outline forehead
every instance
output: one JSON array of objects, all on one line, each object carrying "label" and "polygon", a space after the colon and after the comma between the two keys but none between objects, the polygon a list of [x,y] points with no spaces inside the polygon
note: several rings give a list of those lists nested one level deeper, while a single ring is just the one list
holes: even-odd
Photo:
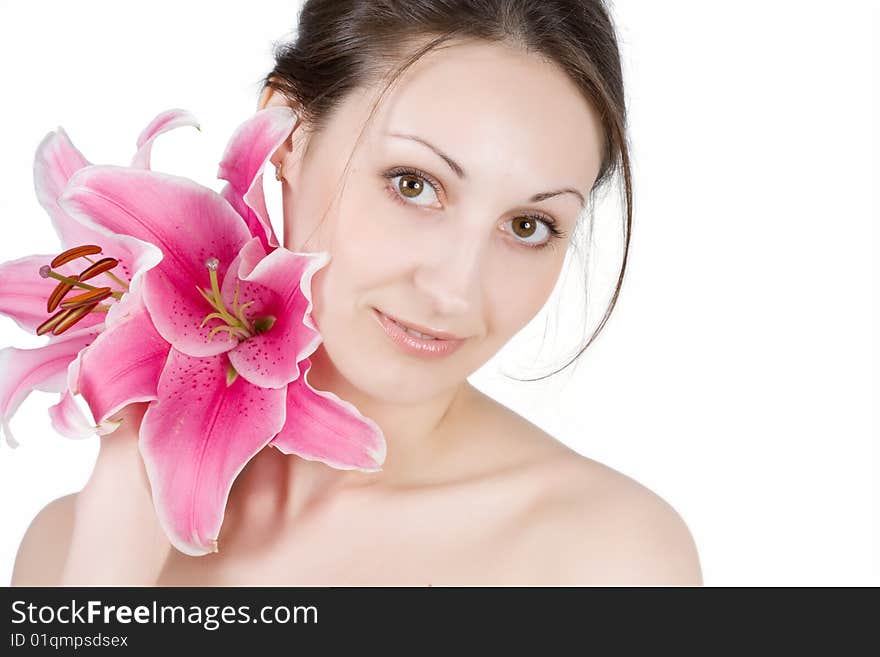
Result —
[{"label": "forehead", "polygon": [[557,186],[562,183],[575,185],[586,193],[597,175],[600,162],[601,126],[595,111],[566,74],[556,65],[533,54],[523,52],[502,44],[467,43],[431,51],[410,67],[383,100],[368,131],[370,142],[386,139],[387,132],[414,134],[426,139],[456,159],[468,173],[479,173],[488,169],[513,176],[515,180],[532,180],[537,185]]}]

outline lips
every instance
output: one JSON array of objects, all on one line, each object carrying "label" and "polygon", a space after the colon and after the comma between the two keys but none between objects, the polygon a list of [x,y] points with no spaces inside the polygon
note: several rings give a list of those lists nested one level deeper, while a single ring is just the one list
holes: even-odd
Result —
[{"label": "lips", "polygon": [[456,335],[448,332],[423,326],[407,321],[403,321],[393,316],[387,314],[374,308],[375,311],[383,315],[401,327],[411,332],[416,337],[423,339],[430,339],[454,341],[463,339]]},{"label": "lips", "polygon": [[405,331],[410,334],[420,339],[431,340],[435,340],[440,339],[429,334],[422,333],[411,328],[392,319],[391,321],[393,321]]},{"label": "lips", "polygon": [[[436,338],[423,338],[413,334],[407,325],[400,324],[393,318],[386,315],[374,307],[372,311],[377,322],[392,343],[404,352],[414,356],[430,359],[444,358],[455,352],[465,343],[465,339],[459,338],[452,339]],[[452,335],[447,333],[438,331],[431,331],[437,335]]]}]

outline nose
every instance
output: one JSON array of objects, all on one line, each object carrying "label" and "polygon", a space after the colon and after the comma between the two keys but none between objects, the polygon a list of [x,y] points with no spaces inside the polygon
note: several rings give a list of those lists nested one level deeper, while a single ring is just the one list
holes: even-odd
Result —
[{"label": "nose", "polygon": [[436,240],[426,248],[428,252],[415,272],[414,282],[418,290],[425,295],[437,315],[443,316],[463,315],[471,308],[478,293],[482,253],[482,245],[479,240],[462,241],[460,233],[456,239]]}]

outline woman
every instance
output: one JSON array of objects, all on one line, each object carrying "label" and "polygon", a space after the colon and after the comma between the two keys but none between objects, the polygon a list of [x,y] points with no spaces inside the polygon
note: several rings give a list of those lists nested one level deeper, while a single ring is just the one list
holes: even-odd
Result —
[{"label": "woman", "polygon": [[136,430],[145,405],[131,404],[124,427],[103,441],[93,476],[81,492],[50,503],[34,520],[20,548],[12,584],[286,585],[701,584],[700,564],[689,530],[673,508],[644,486],[596,461],[581,456],[471,386],[465,378],[487,361],[543,307],[556,283],[568,247],[592,195],[621,168],[626,188],[628,246],[631,196],[620,63],[613,27],[602,2],[578,0],[347,1],[309,0],[301,12],[296,42],[277,48],[275,69],[268,75],[257,108],[289,104],[300,117],[289,139],[271,157],[283,190],[285,246],[294,251],[329,251],[332,260],[313,277],[314,319],[324,341],[312,358],[311,384],[349,401],[382,428],[388,447],[382,472],[343,471],[265,448],[248,465],[233,485],[216,555],[189,557],[171,547],[156,521],[136,442]]}]

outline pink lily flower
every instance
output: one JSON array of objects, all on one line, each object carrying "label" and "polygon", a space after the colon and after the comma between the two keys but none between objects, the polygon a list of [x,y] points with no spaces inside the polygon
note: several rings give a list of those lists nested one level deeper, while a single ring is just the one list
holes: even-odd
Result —
[{"label": "pink lily flower", "polygon": [[187,555],[198,556],[218,551],[217,542],[232,484],[245,465],[266,445],[341,469],[378,471],[385,457],[385,441],[380,428],[351,404],[326,391],[317,391],[308,383],[309,358],[322,340],[311,318],[311,277],[329,261],[329,253],[294,253],[280,246],[266,253],[270,234],[253,236],[252,228],[263,226],[259,212],[251,224],[221,195],[188,179],[150,171],[108,166],[83,168],[72,177],[58,204],[72,217],[155,245],[165,257],[143,274],[139,299],[81,353],[68,372],[71,393],[81,393],[99,424],[129,402],[144,399],[144,391],[157,390],[142,420],[139,440],[158,517],[172,544]]},{"label": "pink lily flower", "polygon": [[[44,138],[37,148],[34,165],[34,182],[37,198],[52,220],[64,252],[58,256],[36,255],[0,264],[0,312],[10,317],[27,331],[48,335],[48,345],[33,349],[7,348],[0,351],[0,427],[10,447],[18,447],[9,422],[19,406],[33,390],[63,393],[66,388],[66,371],[81,349],[90,343],[102,330],[108,313],[128,292],[128,288],[111,292],[120,275],[137,287],[140,273],[160,260],[161,254],[151,245],[124,235],[114,235],[90,223],[82,223],[69,217],[58,205],[57,200],[72,174],[91,163],[76,149],[63,129],[59,128]],[[139,135],[131,167],[149,169],[152,144],[157,136],[174,128],[186,125],[199,126],[194,117],[184,110],[174,109],[158,114]],[[82,426],[74,432],[72,425],[55,423],[60,408],[73,411],[70,401],[63,398],[59,405],[50,410],[54,425],[63,435],[82,436]],[[75,307],[67,307],[70,292],[92,292],[96,289],[105,290]],[[116,427],[111,422],[90,427],[101,435]],[[103,251],[114,254],[116,258],[95,260],[89,257]],[[91,282],[66,285],[86,273]],[[99,247],[77,254],[75,249],[83,244]],[[86,270],[75,262],[79,257],[87,260]],[[53,259],[59,265],[46,268]]]},{"label": "pink lily flower", "polygon": [[[218,175],[228,183],[220,193],[239,213],[246,222],[251,234],[258,237],[268,250],[279,246],[268,213],[262,188],[262,172],[270,156],[291,132],[298,117],[290,108],[272,107],[258,112],[238,127],[226,147]],[[69,390],[65,391],[60,402],[48,410],[54,427],[61,434],[71,438],[84,438],[96,433],[105,434],[115,430],[119,423],[108,419],[129,402],[154,400],[159,374],[141,369],[140,395],[128,398],[112,407],[97,401],[101,396],[100,388],[89,390],[89,397],[103,419],[96,423],[86,421]],[[139,149],[132,162],[133,167],[148,169],[151,145],[156,135],[165,130],[189,123],[199,128],[193,116],[182,110],[170,110],[159,115],[138,138]],[[129,301],[132,305],[140,302],[140,296]],[[76,381],[76,374],[72,372],[69,381]],[[63,180],[65,186],[69,176]]]}]

